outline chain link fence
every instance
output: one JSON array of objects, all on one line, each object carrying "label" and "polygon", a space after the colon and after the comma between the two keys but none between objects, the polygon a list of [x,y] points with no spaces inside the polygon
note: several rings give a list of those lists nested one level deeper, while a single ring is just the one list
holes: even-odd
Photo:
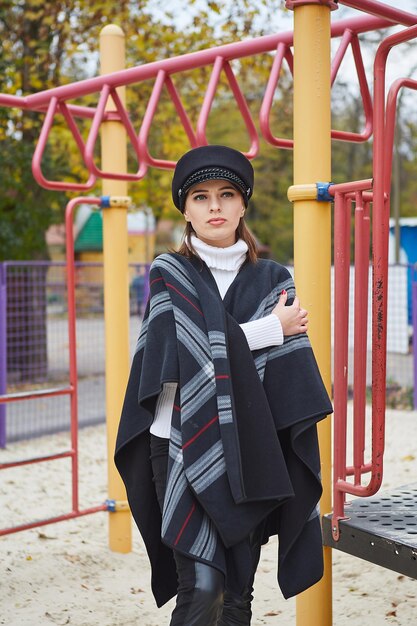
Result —
[{"label": "chain link fence", "polygon": [[[0,264],[0,382],[0,394],[22,392],[45,388],[54,388],[69,384],[69,350],[65,264],[61,262],[5,262]],[[81,426],[96,424],[105,420],[105,346],[103,296],[103,269],[100,263],[76,263],[76,321],[79,422]],[[66,395],[0,404],[0,448],[10,441],[70,429],[70,400]],[[129,266],[130,292],[130,342],[132,351],[136,342],[145,301],[147,297],[146,289],[148,266],[138,264]]]}]

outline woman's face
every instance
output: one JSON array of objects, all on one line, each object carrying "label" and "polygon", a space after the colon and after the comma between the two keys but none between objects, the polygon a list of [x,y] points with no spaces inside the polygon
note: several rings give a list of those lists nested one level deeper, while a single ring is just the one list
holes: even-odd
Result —
[{"label": "woman's face", "polygon": [[245,207],[241,193],[226,180],[210,180],[194,185],[189,191],[186,198],[184,214],[186,221],[190,222],[198,238],[210,245],[217,247],[227,247],[233,245],[236,241],[236,232],[239,222],[245,211]]}]

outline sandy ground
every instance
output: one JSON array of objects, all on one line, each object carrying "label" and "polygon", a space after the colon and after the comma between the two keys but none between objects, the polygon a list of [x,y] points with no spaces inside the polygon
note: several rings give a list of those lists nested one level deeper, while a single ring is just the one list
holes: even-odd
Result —
[{"label": "sandy ground", "polygon": [[[149,585],[149,567],[140,537],[134,527],[132,552],[125,555],[109,551],[108,545],[107,513],[101,512],[75,519],[5,536],[0,539],[0,624],[11,626],[39,625],[104,626],[163,626],[169,623],[172,602],[161,609],[156,609]],[[417,581],[336,551],[333,556],[333,625],[338,626],[354,626],[392,624],[404,626],[417,624]],[[35,519],[39,519],[71,510],[70,460],[62,460],[4,470],[1,475],[0,496],[1,526],[5,527]],[[383,488],[387,489],[417,481],[417,412],[391,412],[387,416],[387,443],[385,476]],[[289,626],[295,624],[295,600],[283,600],[276,583],[276,560],[277,546],[275,540],[264,547],[256,579],[253,624]],[[102,503],[106,497],[106,447],[104,426],[86,428],[80,432],[80,507],[84,508]],[[14,444],[0,453],[1,462],[64,450],[68,444],[68,435],[60,434]]]}]

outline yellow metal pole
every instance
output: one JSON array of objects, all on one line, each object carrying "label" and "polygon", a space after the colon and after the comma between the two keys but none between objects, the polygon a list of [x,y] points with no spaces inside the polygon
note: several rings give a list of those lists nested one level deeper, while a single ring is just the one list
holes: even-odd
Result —
[{"label": "yellow metal pole", "polygon": [[[330,2],[319,1],[315,4],[304,4],[295,0],[293,4],[294,12],[294,186],[331,180],[331,135],[330,80]],[[313,200],[308,192],[304,195],[295,193],[289,198],[294,201],[294,260],[296,285],[302,304],[309,312],[310,327],[309,336],[325,383],[329,393],[331,389],[330,322],[331,213],[329,203]],[[325,573],[323,579],[316,585],[297,597],[297,626],[332,626],[332,589],[331,550],[324,547]],[[331,423],[329,418],[319,425],[319,430],[324,494],[321,503],[321,513],[329,512],[331,508]]]},{"label": "yellow metal pole", "polygon": [[[114,465],[113,458],[118,425],[129,369],[129,321],[128,274],[127,207],[124,199],[127,195],[127,185],[126,181],[103,180],[102,191],[105,196],[120,197],[120,202],[112,203],[110,207],[103,209],[104,296],[105,320],[105,341],[107,438],[108,444],[108,488],[109,500],[116,500],[116,511],[109,514],[109,545],[111,550],[125,553],[131,551],[131,520],[129,509],[122,504],[126,502],[126,495],[123,483]],[[101,161],[103,171],[125,172],[127,165],[127,145],[125,129],[119,121],[103,121],[101,132]],[[125,68],[125,40],[123,31],[117,25],[106,25],[100,33],[100,50],[101,74],[111,73]],[[118,93],[124,103],[125,97],[124,88],[119,88]],[[115,110],[114,103],[109,99],[106,110]]]}]

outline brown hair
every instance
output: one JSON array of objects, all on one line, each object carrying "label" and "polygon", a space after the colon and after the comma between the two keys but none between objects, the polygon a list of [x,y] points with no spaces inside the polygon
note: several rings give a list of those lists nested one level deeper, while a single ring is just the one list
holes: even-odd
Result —
[{"label": "brown hair", "polygon": [[[241,218],[236,231],[236,240],[241,239],[246,242],[248,247],[247,258],[247,262],[256,263],[258,256],[258,249],[256,241],[254,237],[245,222],[243,218]],[[195,233],[190,222],[187,222],[185,228],[181,245],[178,251],[179,254],[189,258],[193,256],[199,257],[191,242],[191,235]]]}]

